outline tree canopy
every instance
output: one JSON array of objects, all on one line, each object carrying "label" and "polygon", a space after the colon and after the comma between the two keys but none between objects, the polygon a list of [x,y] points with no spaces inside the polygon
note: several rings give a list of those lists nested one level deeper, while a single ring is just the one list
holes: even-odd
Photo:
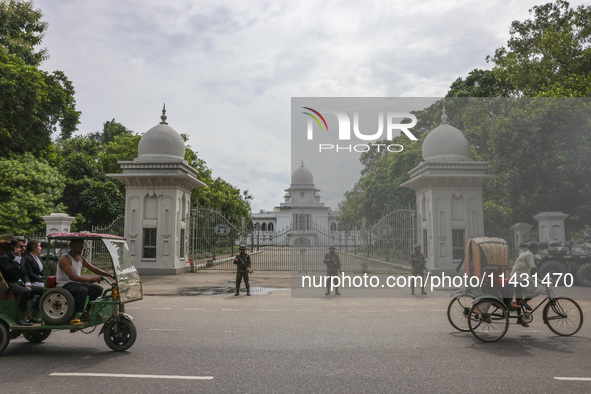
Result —
[{"label": "tree canopy", "polygon": [[[498,175],[496,179],[487,183],[484,190],[485,219],[504,228],[519,221],[531,222],[537,212],[563,210],[571,215],[571,220],[583,224],[591,222],[591,180],[586,173],[591,161],[590,102],[585,96],[591,96],[591,6],[580,6],[574,10],[564,0],[531,8],[532,19],[512,22],[507,46],[499,48],[486,59],[494,65],[491,70],[473,69],[466,77],[456,79],[450,86],[445,104],[449,123],[463,132],[470,143],[472,159],[489,161],[490,172]],[[359,181],[352,190],[346,193],[342,206],[342,222],[358,224],[362,217],[375,223],[375,216],[396,208],[407,206],[410,200],[414,206],[414,194],[399,185],[408,179],[407,173],[422,160],[420,147],[425,136],[439,124],[443,103],[439,101],[415,114],[418,120],[416,128],[421,137],[415,145],[405,144],[405,151],[396,154],[368,152],[360,156],[364,168]]]},{"label": "tree canopy", "polygon": [[42,230],[45,226],[42,217],[51,213],[64,188],[64,179],[57,169],[38,159],[28,152],[17,158],[0,158],[0,174],[2,174],[2,182],[0,182],[0,233],[22,234]]}]

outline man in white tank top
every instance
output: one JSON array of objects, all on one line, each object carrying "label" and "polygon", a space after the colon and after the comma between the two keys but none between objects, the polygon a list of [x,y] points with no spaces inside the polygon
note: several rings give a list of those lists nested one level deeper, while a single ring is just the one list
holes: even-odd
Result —
[{"label": "man in white tank top", "polygon": [[76,317],[76,313],[83,312],[87,296],[89,297],[90,301],[96,300],[102,294],[103,290],[102,286],[95,284],[100,282],[100,276],[95,276],[90,278],[81,276],[82,269],[85,268],[98,275],[114,278],[114,275],[100,269],[92,265],[81,254],[84,247],[84,239],[74,239],[70,241],[70,249],[68,253],[64,255],[59,259],[56,273],[57,285],[69,291],[73,296],[75,303],[75,312],[69,324],[83,324]]}]

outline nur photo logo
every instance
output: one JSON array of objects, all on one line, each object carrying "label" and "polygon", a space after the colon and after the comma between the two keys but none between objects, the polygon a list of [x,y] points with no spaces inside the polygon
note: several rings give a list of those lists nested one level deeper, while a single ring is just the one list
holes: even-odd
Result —
[{"label": "nur photo logo", "polygon": [[[338,141],[359,141],[364,143],[355,144],[323,143],[318,144],[319,152],[327,151],[342,152],[356,152],[360,153],[375,149],[379,151],[386,150],[393,153],[402,151],[404,147],[399,144],[381,144],[369,142],[382,139],[391,140],[402,133],[412,141],[418,141],[410,129],[417,124],[417,118],[412,113],[392,112],[385,112],[369,113],[365,111],[361,116],[357,110],[351,114],[339,111],[319,111],[310,107],[301,107],[307,111],[301,113],[307,116],[306,137],[309,141],[314,140],[314,129],[329,132],[329,126],[324,115],[331,115],[330,119],[336,119],[337,131],[332,137]],[[373,122],[373,129],[368,126],[368,122]],[[377,117],[377,131],[375,125]]]}]

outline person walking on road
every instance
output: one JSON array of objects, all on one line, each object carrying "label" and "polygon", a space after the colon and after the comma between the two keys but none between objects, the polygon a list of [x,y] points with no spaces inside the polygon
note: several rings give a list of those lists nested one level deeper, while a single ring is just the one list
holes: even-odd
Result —
[{"label": "person walking on road", "polygon": [[241,282],[244,278],[245,287],[247,292],[247,296],[251,296],[250,289],[249,279],[249,275],[251,268],[251,261],[250,257],[246,252],[246,246],[242,245],[239,247],[240,252],[234,260],[234,265],[235,263],[237,267],[236,280],[236,289],[235,296],[238,296]]},{"label": "person walking on road", "polygon": [[[325,253],[324,262],[327,268],[327,280],[326,284],[327,288],[325,295],[330,295],[332,283],[332,277],[337,276],[341,270],[341,264],[340,259],[338,255],[335,251],[336,247],[331,245],[329,248],[329,253]],[[335,295],[342,295],[339,291],[338,287],[335,287]]]}]

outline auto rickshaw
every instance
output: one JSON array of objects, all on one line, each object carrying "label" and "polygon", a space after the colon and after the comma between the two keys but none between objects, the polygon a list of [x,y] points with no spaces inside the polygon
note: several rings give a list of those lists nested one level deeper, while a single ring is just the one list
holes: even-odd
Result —
[{"label": "auto rickshaw", "polygon": [[47,275],[52,274],[50,264],[45,264],[45,280],[43,292],[39,302],[39,309],[36,313],[35,318],[42,321],[31,326],[19,326],[19,304],[14,295],[8,290],[3,278],[0,274],[0,353],[4,351],[11,340],[23,335],[26,340],[33,343],[41,342],[48,338],[53,330],[68,330],[78,332],[90,333],[97,327],[102,325],[99,335],[104,334],[104,341],[109,348],[115,351],[125,351],[133,345],[137,336],[137,331],[131,316],[125,313],[125,305],[130,302],[142,300],[143,296],[142,287],[139,275],[133,264],[130,252],[124,238],[112,235],[82,232],[78,233],[53,233],[48,235],[47,256],[61,256],[69,251],[69,240],[82,239],[86,242],[83,254],[92,264],[114,274],[115,281],[100,277],[109,284],[104,290],[101,297],[93,301],[87,300],[87,315],[82,318],[82,325],[70,325],[70,319],[74,313],[74,299],[68,291],[56,286],[55,276]]}]

